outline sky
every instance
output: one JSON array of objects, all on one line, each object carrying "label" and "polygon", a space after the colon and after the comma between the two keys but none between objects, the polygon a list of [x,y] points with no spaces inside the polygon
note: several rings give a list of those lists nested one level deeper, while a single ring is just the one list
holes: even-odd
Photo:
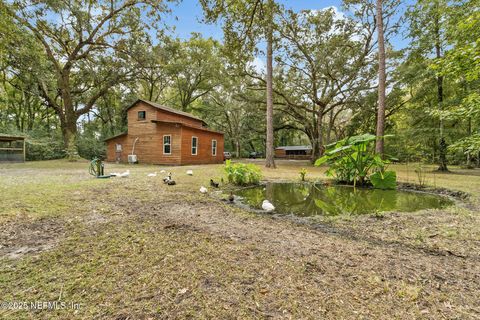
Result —
[{"label": "sky", "polygon": [[[174,35],[175,35],[183,39],[189,38],[192,32],[199,32],[205,37],[211,37],[222,41],[223,35],[220,25],[208,25],[201,22],[203,12],[200,4],[195,0],[184,0],[179,4],[172,7],[173,11],[164,21],[169,25],[174,25],[175,27]],[[321,9],[333,6],[337,7],[340,12],[342,1],[336,0],[276,0],[287,8],[292,9],[296,11],[314,9]],[[400,34],[392,41],[395,48],[399,49],[405,47],[406,42]]]}]

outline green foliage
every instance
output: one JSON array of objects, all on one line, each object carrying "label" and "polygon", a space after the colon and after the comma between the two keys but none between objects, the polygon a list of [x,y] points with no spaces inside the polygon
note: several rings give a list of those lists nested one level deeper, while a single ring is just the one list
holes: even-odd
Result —
[{"label": "green foliage", "polygon": [[64,158],[66,154],[64,148],[63,143],[60,139],[46,138],[41,139],[28,139],[26,145],[26,160],[31,161],[44,160],[48,160]]},{"label": "green foliage", "polygon": [[307,170],[304,168],[302,168],[299,173],[300,175],[301,181],[303,182],[305,181],[305,177],[307,173]]},{"label": "green foliage", "polygon": [[422,187],[425,186],[426,180],[426,170],[422,164],[420,164],[415,168],[415,172],[417,175],[418,181],[420,186]]},{"label": "green foliage", "polygon": [[381,189],[395,189],[396,187],[396,173],[393,171],[377,171],[372,174],[369,176],[371,182],[374,187],[374,188]]},{"label": "green foliage", "polygon": [[[391,161],[382,159],[379,155],[374,153],[374,143],[377,136],[370,134],[364,134],[347,138],[339,141],[334,144],[327,146],[329,148],[323,157],[319,158],[315,163],[316,167],[328,162],[330,168],[326,171],[327,175],[336,177],[337,181],[355,185],[366,185],[370,182],[375,186],[376,185],[380,188],[395,188],[394,184],[396,180],[395,172],[385,171],[387,165]],[[374,182],[372,181],[372,175]]]},{"label": "green foliage", "polygon": [[225,173],[226,171],[228,181],[233,184],[243,186],[249,185],[258,184],[262,176],[260,170],[257,166],[253,164],[233,163],[229,160],[227,160],[225,166]]}]

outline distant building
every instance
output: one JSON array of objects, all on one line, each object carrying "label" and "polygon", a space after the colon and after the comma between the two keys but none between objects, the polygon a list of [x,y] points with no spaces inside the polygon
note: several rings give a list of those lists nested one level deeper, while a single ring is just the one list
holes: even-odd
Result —
[{"label": "distant building", "polygon": [[296,159],[308,160],[310,159],[312,154],[312,150],[311,146],[280,146],[275,149],[275,158]]},{"label": "distant building", "polygon": [[209,129],[204,121],[188,113],[144,100],[138,100],[127,109],[128,132],[106,139],[107,147],[107,161],[148,163],[153,164],[169,164],[173,165],[223,163],[224,141],[223,133]]},{"label": "distant building", "polygon": [[21,136],[14,136],[7,134],[0,134],[0,162],[24,162],[26,159],[26,144],[25,137]]}]

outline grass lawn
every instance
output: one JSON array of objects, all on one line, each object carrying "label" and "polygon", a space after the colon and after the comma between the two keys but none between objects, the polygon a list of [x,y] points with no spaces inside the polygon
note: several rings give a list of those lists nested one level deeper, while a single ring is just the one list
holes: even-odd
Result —
[{"label": "grass lawn", "polygon": [[[61,160],[0,165],[0,319],[162,319],[166,318],[239,319],[273,318],[304,319],[480,319],[480,171],[454,168],[450,174],[427,172],[426,183],[433,188],[446,188],[470,193],[470,198],[446,209],[417,211],[413,213],[388,213],[379,218],[375,214],[299,222],[291,219],[252,214],[220,200],[218,195],[201,194],[198,190],[201,185],[208,186],[210,178],[219,181],[223,174],[221,165],[170,167],[165,169],[172,172],[177,185],[168,187],[162,183],[160,172],[156,178],[145,176],[164,167],[143,165],[133,166],[106,164],[106,172],[131,170],[130,178],[96,179],[87,174],[88,162],[69,163]],[[309,180],[326,179],[323,168],[313,168],[302,162],[280,161],[277,169],[262,168],[265,180],[299,180],[299,169],[307,166]],[[393,165],[401,182],[418,183],[413,165]],[[38,304],[55,301],[65,303],[54,308]],[[184,174],[189,168],[194,171],[193,177]],[[25,301],[30,310],[19,310]],[[38,309],[32,311],[32,301]]]}]

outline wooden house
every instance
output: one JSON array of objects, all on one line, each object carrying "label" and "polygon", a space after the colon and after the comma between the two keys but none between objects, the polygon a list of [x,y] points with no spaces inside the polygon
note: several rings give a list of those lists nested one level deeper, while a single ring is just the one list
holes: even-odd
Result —
[{"label": "wooden house", "polygon": [[106,139],[107,147],[107,161],[126,162],[131,162],[135,160],[140,163],[175,165],[223,163],[224,137],[223,133],[209,129],[204,121],[188,113],[152,102],[140,99],[127,108],[128,131],[122,134]]}]

